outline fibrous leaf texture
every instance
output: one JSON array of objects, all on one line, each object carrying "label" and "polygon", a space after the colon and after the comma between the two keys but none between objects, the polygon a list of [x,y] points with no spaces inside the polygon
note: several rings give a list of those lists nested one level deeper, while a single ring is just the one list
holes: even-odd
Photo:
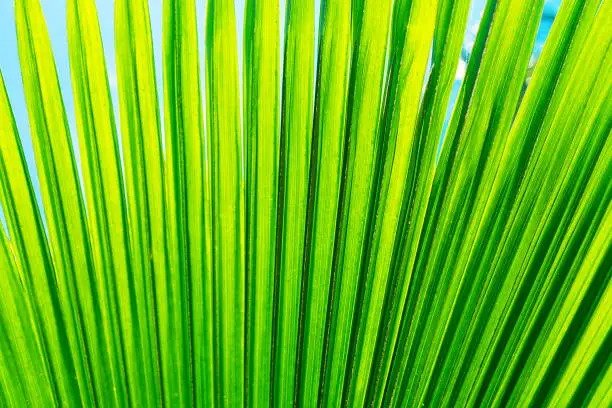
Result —
[{"label": "fibrous leaf texture", "polygon": [[[162,89],[158,88],[148,0],[115,0],[115,49],[118,105],[114,106],[95,0],[67,0],[67,39],[75,111],[67,113],[40,0],[14,0],[16,37],[36,169],[29,168],[5,84],[0,73],[0,203],[5,222],[0,234],[0,406],[13,407],[547,407],[612,407],[612,0],[563,0],[535,69],[529,64],[545,0],[488,0],[450,121],[445,120],[470,10],[470,0],[288,0],[245,0],[243,30],[237,30],[236,6],[232,0],[207,0],[202,19],[193,0],[163,0]],[[40,179],[36,187],[29,176],[35,169]]]}]

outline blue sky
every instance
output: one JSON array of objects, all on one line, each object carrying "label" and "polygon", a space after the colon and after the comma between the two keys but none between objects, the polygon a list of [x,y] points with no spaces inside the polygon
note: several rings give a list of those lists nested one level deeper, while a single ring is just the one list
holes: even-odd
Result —
[{"label": "blue sky", "polygon": [[[3,75],[17,124],[23,143],[25,155],[30,169],[35,189],[38,195],[38,178],[36,173],[20,71],[15,28],[13,0],[0,0],[0,69]],[[60,82],[72,135],[76,145],[76,129],[66,33],[66,0],[41,0],[54,53]],[[113,0],[96,0],[97,4],[109,75],[109,81],[116,113],[118,111],[114,47]],[[162,96],[161,48],[162,0],[149,0],[155,54],[158,85]],[[468,30],[475,29],[486,0],[473,0]],[[242,50],[242,29],[244,17],[244,0],[236,0],[236,9],[238,45]],[[204,45],[203,28],[206,0],[196,0],[199,26],[200,48]],[[548,0],[544,14],[550,13],[555,14],[562,0]],[[542,43],[550,27],[549,24],[537,40]],[[460,74],[455,87],[454,94],[458,91],[460,83]],[[284,0],[282,5],[281,16],[284,16]],[[4,217],[0,207],[0,219]],[[202,58],[201,68],[204,69],[204,62]],[[74,149],[78,160],[78,149]],[[281,17],[281,28],[284,22]],[[318,5],[321,0],[315,0]]]}]

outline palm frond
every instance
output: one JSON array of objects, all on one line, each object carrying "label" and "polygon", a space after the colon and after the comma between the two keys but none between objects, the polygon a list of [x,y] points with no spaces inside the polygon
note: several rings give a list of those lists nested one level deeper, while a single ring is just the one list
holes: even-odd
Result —
[{"label": "palm frond", "polygon": [[[39,208],[24,149],[2,74],[0,78],[0,206],[7,225],[0,232],[0,406],[182,406],[563,407],[612,405],[612,69],[611,0],[564,0],[534,68],[532,55],[545,0],[488,0],[450,122],[444,123],[472,2],[468,0],[323,0],[317,23],[314,0],[287,0],[283,28],[280,0],[245,1],[244,50],[238,50],[235,4],[230,0],[207,0],[205,20],[199,21],[193,0],[163,0],[163,90],[158,91],[148,0],[114,1],[119,122],[116,117],[95,0],[67,0],[67,35],[77,134],[72,136],[43,11],[38,0],[14,0],[19,60],[42,202]],[[199,44],[198,30],[205,33],[205,44]]]}]

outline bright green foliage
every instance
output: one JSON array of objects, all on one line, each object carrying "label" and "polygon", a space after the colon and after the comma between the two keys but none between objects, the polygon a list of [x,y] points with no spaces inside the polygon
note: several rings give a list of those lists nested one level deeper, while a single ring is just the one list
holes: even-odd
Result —
[{"label": "bright green foliage", "polygon": [[[210,238],[204,231],[205,208],[204,131],[199,75],[199,65],[195,5],[191,2],[179,0],[164,0],[163,6],[164,125],[166,146],[165,157],[166,232],[167,236],[168,266],[163,271],[160,296],[166,299],[159,304],[160,311],[165,316],[159,321],[160,329],[167,332],[168,353],[161,353],[162,375],[164,382],[165,403],[170,406],[174,405],[187,406],[194,404],[194,381],[196,369],[201,371],[200,362],[210,351],[210,341],[202,338],[210,325],[210,306],[204,307],[203,278],[210,275],[206,262],[210,262],[209,248]],[[198,398],[210,393],[209,385],[198,388]],[[197,354],[200,360],[195,360],[196,346],[193,341],[197,334],[202,340],[198,342]],[[210,293],[205,299],[210,301]]]},{"label": "bright green foliage", "polygon": [[342,170],[343,146],[345,131],[349,74],[350,69],[351,5],[349,1],[334,0],[322,2],[319,36],[317,73],[315,94],[308,197],[307,205],[303,271],[300,298],[296,375],[293,402],[299,406],[314,405],[319,395],[320,379],[324,359],[325,333],[335,236],[335,228],[338,210]]},{"label": "bright green foliage", "polygon": [[245,189],[241,124],[241,115],[239,91],[237,47],[234,3],[230,0],[208,1],[206,54],[207,60],[207,119],[208,123],[207,144],[208,151],[207,165],[210,169],[210,193],[212,252],[212,300],[213,328],[210,332],[213,338],[214,400],[216,406],[243,406],[245,397],[245,334],[245,298],[246,263],[245,256]]},{"label": "bright green foliage", "polygon": [[271,386],[261,386],[260,378],[271,378],[272,368],[273,305],[275,297],[275,265],[277,218],[279,150],[279,72],[280,68],[279,47],[280,38],[279,27],[279,0],[247,0],[246,5],[245,25],[244,92],[244,157],[246,189],[246,329],[245,337],[246,355],[246,375],[245,379],[246,405],[263,406],[270,401]]},{"label": "bright green foliage", "polygon": [[140,319],[151,335],[149,354],[151,367],[148,380],[149,402],[159,403],[162,389],[174,389],[175,383],[168,382],[177,375],[169,376],[174,359],[160,359],[161,354],[168,356],[175,352],[168,342],[161,342],[161,337],[166,338],[177,329],[169,326],[168,306],[169,298],[166,294],[168,255],[166,251],[166,225],[162,152],[157,90],[155,83],[152,46],[148,12],[145,1],[124,0],[116,2],[115,11],[116,38],[118,88],[120,99],[120,114],[128,214],[131,242],[132,265],[134,270],[141,272],[139,286],[135,289],[144,296],[139,306],[144,314]]},{"label": "bright green foliage", "polygon": [[287,3],[288,8],[285,30],[285,66],[282,84],[282,118],[280,138],[277,243],[275,270],[275,295],[273,316],[274,334],[272,351],[273,355],[272,374],[272,403],[276,406],[291,406],[294,400],[294,392],[296,381],[296,371],[300,302],[302,279],[306,221],[309,185],[313,110],[314,48],[314,4],[309,0],[292,0]]},{"label": "bright green foliage", "polygon": [[[158,387],[155,383],[158,370],[146,370],[147,366],[155,367],[154,334],[149,313],[146,309],[145,299],[151,298],[143,268],[133,268],[130,246],[124,188],[115,125],[99,28],[95,12],[95,2],[72,0],[67,5],[68,36],[77,125],[81,155],[87,210],[89,216],[89,229],[95,270],[105,274],[99,278],[102,286],[98,296],[115,295],[109,302],[117,311],[116,319],[120,333],[119,341],[113,350],[124,350],[126,381],[131,403],[147,405],[154,403]],[[104,391],[122,379],[119,373],[113,379],[97,379],[104,375],[105,357],[92,359],[93,384],[101,387],[94,392],[102,402],[108,393]],[[110,359],[117,360],[117,351],[106,357],[110,363],[113,375],[120,364]],[[96,351],[100,349],[93,340],[88,346],[89,350]],[[108,402],[117,405],[123,397]],[[88,326],[95,326],[97,322],[93,321]],[[89,313],[84,313],[85,318],[89,317]]]},{"label": "bright green foliage", "polygon": [[[470,8],[470,0],[322,0],[317,39],[313,0],[287,0],[284,28],[280,26],[280,0],[246,1],[243,51],[238,49],[234,0],[207,0],[205,21],[198,21],[194,0],[163,0],[163,124],[160,115],[148,0],[115,0],[115,23],[120,125],[117,129],[94,0],[67,1],[67,29],[78,144],[72,141],[42,9],[38,0],[15,0],[17,41],[44,212],[38,207],[4,81],[0,74],[0,202],[8,227],[0,232],[0,406],[337,407],[506,407],[612,406],[612,96],[612,0],[564,0],[528,86],[525,81],[544,0],[489,0],[485,9],[464,81],[438,157],[438,147]],[[198,30],[205,32],[206,44],[198,44]]]}]

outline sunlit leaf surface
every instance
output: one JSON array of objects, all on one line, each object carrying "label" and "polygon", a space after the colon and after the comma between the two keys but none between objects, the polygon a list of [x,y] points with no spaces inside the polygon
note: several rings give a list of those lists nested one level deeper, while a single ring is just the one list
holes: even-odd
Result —
[{"label": "sunlit leaf surface", "polygon": [[[464,45],[471,0],[323,0],[317,16],[314,0],[287,0],[282,17],[280,0],[246,0],[243,42],[237,36],[235,3],[231,0],[207,0],[204,19],[199,19],[194,0],[163,0],[163,89],[158,92],[148,0],[115,0],[115,46],[119,118],[114,108],[95,0],[68,0],[66,32],[75,112],[67,112],[40,0],[14,0],[16,36],[36,167],[29,169],[4,80],[0,74],[0,202],[7,226],[0,229],[0,407],[265,407],[608,407],[612,405],[612,0],[563,0],[543,47],[535,46],[545,0],[488,0],[468,50]],[[41,209],[30,175],[36,169],[40,183]],[[459,93],[452,91],[458,66],[463,80]],[[454,96],[458,98],[448,124],[446,109]],[[71,135],[68,117],[76,119],[76,135]]]}]

